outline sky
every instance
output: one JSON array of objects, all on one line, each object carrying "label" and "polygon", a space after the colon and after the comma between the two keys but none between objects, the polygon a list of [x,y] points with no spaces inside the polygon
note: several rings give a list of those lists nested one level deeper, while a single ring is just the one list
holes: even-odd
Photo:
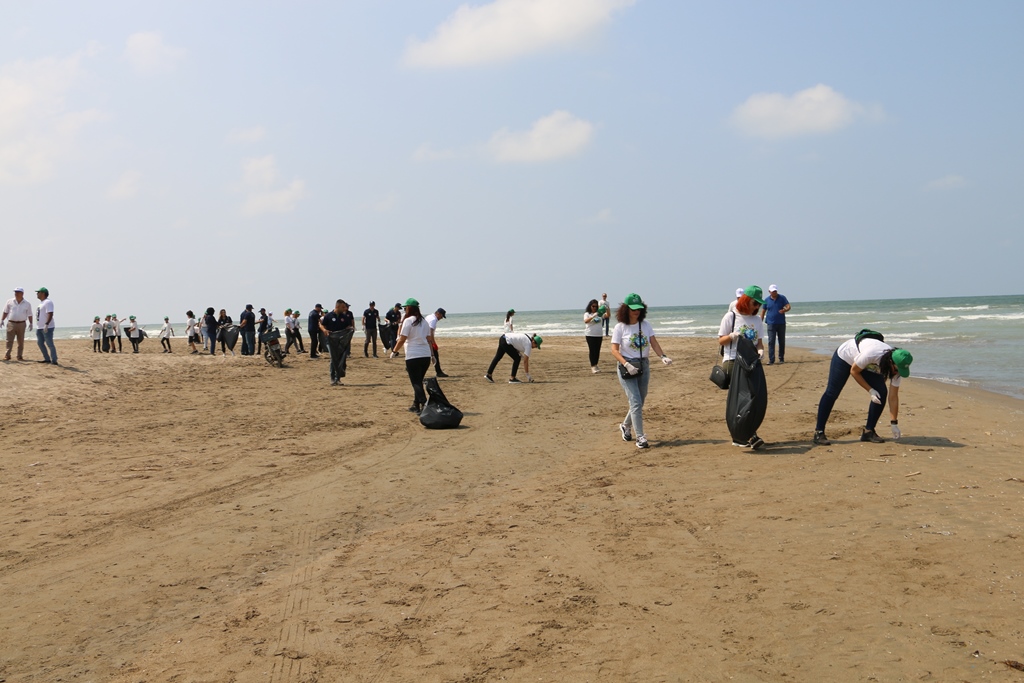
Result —
[{"label": "sky", "polygon": [[0,1],[0,289],[49,287],[58,325],[77,326],[112,311],[151,322],[212,306],[237,316],[247,302],[276,311],[344,299],[360,312],[372,298],[385,306],[410,296],[449,313],[577,308],[604,291],[616,303],[635,290],[653,307],[728,302],[737,286],[777,284],[792,302],[1024,293],[1019,264],[1024,248],[1024,2],[688,2],[680,0],[498,0],[464,3],[441,0],[336,0],[332,2],[34,2]]}]

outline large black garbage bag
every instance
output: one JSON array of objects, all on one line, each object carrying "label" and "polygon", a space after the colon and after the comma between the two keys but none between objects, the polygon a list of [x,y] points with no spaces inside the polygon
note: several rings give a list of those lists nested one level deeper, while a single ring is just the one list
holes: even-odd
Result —
[{"label": "large black garbage bag", "polygon": [[446,429],[458,427],[463,417],[463,413],[452,405],[447,399],[442,391],[436,378],[428,378],[425,383],[428,399],[420,414],[420,421],[423,426],[429,429]]},{"label": "large black garbage bag", "polygon": [[233,351],[237,343],[240,332],[240,328],[232,323],[228,325],[223,325],[218,328],[217,337],[218,340],[224,342],[228,349]]},{"label": "large black garbage bag", "polygon": [[756,432],[763,421],[766,412],[768,397],[764,371],[753,342],[742,336],[737,341],[736,358],[732,367],[730,383],[727,397],[726,418],[728,427],[733,440],[738,443],[746,443]]}]

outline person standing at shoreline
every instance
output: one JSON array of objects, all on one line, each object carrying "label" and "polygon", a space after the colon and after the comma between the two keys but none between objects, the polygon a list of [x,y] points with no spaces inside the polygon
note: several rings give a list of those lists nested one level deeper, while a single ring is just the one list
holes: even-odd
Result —
[{"label": "person standing at shoreline", "polygon": [[309,354],[309,358],[318,358],[322,344],[321,331],[322,305],[317,303],[308,315],[307,324],[307,329],[309,336],[310,349]]},{"label": "person standing at shoreline", "polygon": [[779,364],[784,363],[785,353],[786,313],[791,310],[790,301],[778,291],[777,285],[771,284],[769,288],[769,297],[765,299],[761,312],[761,319],[767,324],[768,348],[768,365],[774,364],[776,355],[775,356],[776,338],[778,341],[779,355]]},{"label": "person standing at shoreline", "polygon": [[259,310],[259,316],[257,322],[257,333],[256,338],[257,340],[256,355],[262,354],[263,336],[268,328],[268,318],[266,309],[262,307]]},{"label": "person standing at shoreline", "polygon": [[255,342],[256,318],[252,304],[247,304],[244,311],[240,315],[239,331],[242,339],[242,347],[241,352],[243,356],[251,356],[255,354]]},{"label": "person standing at shoreline", "polygon": [[16,340],[17,343],[17,360],[24,361],[23,354],[25,333],[27,324],[28,331],[32,331],[32,305],[24,299],[24,289],[19,287],[14,289],[14,297],[7,301],[0,319],[0,328],[5,322],[7,336],[5,360],[11,361],[11,352]]},{"label": "person standing at shoreline", "polygon": [[210,355],[215,356],[216,354],[217,333],[218,325],[214,307],[207,307],[203,321],[203,325]]},{"label": "person standing at shoreline", "polygon": [[136,316],[130,314],[129,319],[128,337],[133,349],[133,354],[139,354],[139,344],[141,340],[141,334],[136,320]]},{"label": "person standing at shoreline", "polygon": [[401,304],[396,302],[393,308],[389,309],[384,316],[387,322],[388,330],[388,338],[385,344],[385,350],[393,349],[396,344],[402,315],[402,308]]},{"label": "person standing at shoreline", "polygon": [[299,310],[297,308],[292,310],[292,315],[293,331],[296,345],[298,349],[298,353],[306,353],[303,343],[303,339],[301,333],[301,324],[299,320],[300,314]]},{"label": "person standing at shoreline", "polygon": [[338,299],[334,309],[326,314],[320,323],[321,332],[327,337],[327,342],[330,354],[330,368],[331,386],[341,385],[341,379],[346,376],[346,363],[354,330],[354,316],[349,310],[348,304],[343,299]]},{"label": "person standing at shoreline", "polygon": [[170,337],[174,336],[174,331],[169,321],[169,316],[164,316],[164,322],[159,335],[162,348],[163,346],[163,353],[171,353]]},{"label": "person standing at shoreline", "polygon": [[609,336],[610,314],[610,306],[607,293],[603,293],[598,306],[604,308],[605,312],[603,320],[604,322],[604,336]]},{"label": "person standing at shoreline", "polygon": [[505,333],[510,333],[514,331],[514,327],[512,319],[515,314],[515,309],[509,309],[506,315],[503,328]]},{"label": "person standing at shoreline", "polygon": [[[863,442],[884,443],[883,439],[876,434],[876,426],[888,399],[893,439],[898,439],[902,436],[898,425],[899,405],[899,390],[901,379],[909,376],[913,357],[907,350],[890,346],[883,341],[880,334],[866,330],[844,343],[833,353],[826,389],[819,402],[816,423],[812,441],[814,445],[831,446],[831,442],[826,436],[824,430],[833,407],[850,376],[869,394],[870,400],[867,420],[859,439]],[[865,331],[872,336],[864,336]],[[885,387],[888,380],[889,390]]]},{"label": "person standing at shoreline", "polygon": [[362,324],[364,331],[364,357],[369,357],[369,348],[372,340],[373,355],[374,359],[378,357],[377,350],[378,328],[380,317],[380,313],[375,307],[375,302],[370,300],[368,308],[364,310],[362,317]]},{"label": "person standing at shoreline", "polygon": [[112,317],[109,313],[104,318],[103,326],[104,348],[103,350],[108,353],[115,353],[114,336]]},{"label": "person standing at shoreline", "polygon": [[650,375],[649,357],[651,348],[657,353],[665,365],[671,365],[673,360],[665,355],[650,324],[646,321],[647,305],[638,294],[630,293],[620,306],[616,314],[617,323],[611,335],[611,346],[612,354],[621,366],[617,375],[628,401],[629,410],[619,427],[623,441],[636,440],[636,447],[640,449],[650,448],[643,426],[643,409],[648,391]]},{"label": "person standing at shoreline", "polygon": [[446,312],[444,308],[439,308],[432,314],[428,315],[425,319],[430,328],[431,346],[436,376],[439,378],[445,378],[449,376],[441,369],[439,359],[439,350],[436,341],[436,328],[438,321],[446,318]]},{"label": "person standing at shoreline", "polygon": [[121,323],[126,321],[118,318],[116,313],[111,315],[111,324],[113,332],[113,337],[111,340],[111,351],[112,353],[115,340],[117,344],[117,353],[123,353],[122,338]]},{"label": "person standing at shoreline", "polygon": [[36,312],[36,325],[37,343],[43,356],[42,362],[58,365],[56,351],[53,340],[55,325],[53,318],[54,311],[53,302],[49,299],[47,287],[42,287],[35,291],[40,302]]},{"label": "person standing at shoreline", "polygon": [[417,299],[410,298],[405,301],[404,314],[399,334],[393,349],[387,358],[395,358],[402,347],[406,347],[406,369],[414,391],[414,401],[408,411],[419,414],[427,400],[423,384],[426,373],[430,366],[434,344],[433,329],[424,321]]},{"label": "person standing at shoreline", "polygon": [[583,318],[585,325],[585,338],[588,345],[589,357],[592,373],[596,374],[600,371],[598,365],[603,337],[602,327],[606,319],[601,310],[599,303],[596,299],[592,299],[586,307]]},{"label": "person standing at shoreline", "polygon": [[102,344],[102,338],[103,326],[99,316],[95,316],[92,324],[90,327],[90,337],[93,342],[93,352],[101,352]]},{"label": "person standing at shoreline", "polygon": [[191,349],[191,354],[198,354],[198,350],[196,344],[199,339],[199,335],[197,332],[198,323],[192,310],[188,310],[186,314],[187,318],[186,329],[186,336]]}]

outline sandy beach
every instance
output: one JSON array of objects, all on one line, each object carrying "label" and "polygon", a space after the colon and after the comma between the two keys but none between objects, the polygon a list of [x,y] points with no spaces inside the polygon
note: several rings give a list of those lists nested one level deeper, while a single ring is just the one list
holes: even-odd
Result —
[{"label": "sandy beach", "polygon": [[[62,366],[0,362],[0,681],[226,682],[431,681],[1024,681],[1022,601],[1022,407],[1016,399],[910,378],[901,387],[901,442],[869,445],[856,440],[868,406],[865,393],[849,383],[828,425],[833,447],[811,447],[815,407],[826,380],[828,358],[790,349],[786,364],[766,368],[771,402],[761,434],[769,446],[759,453],[731,446],[724,420],[725,395],[706,379],[718,357],[713,340],[661,339],[674,365],[653,367],[645,420],[652,448],[641,452],[618,435],[626,404],[606,342],[600,375],[590,374],[583,338],[549,338],[531,360],[534,385],[487,384],[482,378],[497,341],[447,338],[439,331],[447,397],[466,414],[460,430],[426,431],[407,410],[412,396],[402,360],[352,358],[344,387],[329,387],[328,360],[291,356],[285,369],[270,368],[260,357],[189,356],[179,338],[173,354],[161,354],[158,340],[145,340],[141,355],[93,354],[88,340],[57,342]],[[507,379],[507,359],[494,376]]]}]

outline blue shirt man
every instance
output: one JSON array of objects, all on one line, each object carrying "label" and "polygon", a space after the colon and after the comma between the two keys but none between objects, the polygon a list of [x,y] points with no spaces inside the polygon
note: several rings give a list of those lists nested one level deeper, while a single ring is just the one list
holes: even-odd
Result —
[{"label": "blue shirt man", "polygon": [[785,314],[792,308],[787,298],[779,292],[776,284],[770,284],[769,289],[769,294],[761,308],[761,318],[767,324],[768,337],[769,365],[774,364],[776,340],[778,340],[779,352],[779,362],[784,364],[785,346],[785,337],[786,319]]},{"label": "blue shirt man", "polygon": [[244,311],[239,316],[239,326],[242,339],[242,355],[255,355],[255,348],[256,318],[252,304],[247,304]]}]

